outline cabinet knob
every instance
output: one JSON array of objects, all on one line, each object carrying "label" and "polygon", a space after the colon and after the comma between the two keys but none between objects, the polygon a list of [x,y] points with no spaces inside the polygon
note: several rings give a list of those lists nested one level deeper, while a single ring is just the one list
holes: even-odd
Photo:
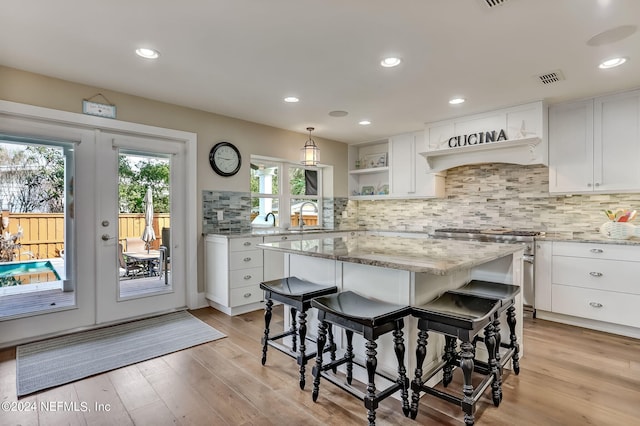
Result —
[{"label": "cabinet knob", "polygon": [[246,263],[247,262],[251,261],[251,257],[246,257],[243,259]]},{"label": "cabinet knob", "polygon": [[246,280],[248,280],[252,278],[252,276],[250,275],[245,275],[244,278]]},{"label": "cabinet knob", "polygon": [[592,187],[592,185],[593,184],[589,183],[588,182],[587,187]]},{"label": "cabinet knob", "polygon": [[245,298],[247,298],[251,297],[251,293],[246,293],[242,296]]},{"label": "cabinet knob", "polygon": [[591,249],[590,252],[595,253],[603,253],[603,250],[602,249],[598,249],[594,248],[595,249]]},{"label": "cabinet knob", "polygon": [[603,306],[604,305],[598,302],[589,302],[589,305],[594,308],[602,308]]},{"label": "cabinet knob", "polygon": [[595,183],[595,186],[598,187],[600,186],[600,183]]},{"label": "cabinet knob", "polygon": [[281,238],[282,240],[286,240],[289,238],[286,236],[282,236]]},{"label": "cabinet knob", "polygon": [[604,275],[600,272],[590,272],[589,274],[594,277],[601,277]]},{"label": "cabinet knob", "polygon": [[242,245],[246,246],[250,246],[251,244],[251,242],[247,241]]}]

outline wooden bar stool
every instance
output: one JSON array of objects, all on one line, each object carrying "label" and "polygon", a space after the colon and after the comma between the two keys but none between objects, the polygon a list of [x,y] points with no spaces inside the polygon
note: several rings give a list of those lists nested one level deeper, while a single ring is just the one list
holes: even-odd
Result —
[{"label": "wooden bar stool", "polygon": [[[365,298],[351,291],[347,291],[335,295],[316,298],[311,302],[312,306],[318,309],[319,328],[318,333],[316,363],[313,369],[314,383],[312,395],[313,401],[317,401],[321,376],[363,401],[368,411],[369,425],[375,425],[376,410],[380,402],[397,391],[401,392],[402,404],[405,415],[409,414],[408,392],[409,384],[404,363],[405,350],[403,336],[404,317],[410,314],[410,307]],[[398,377],[389,377],[377,371],[377,345],[376,341],[378,337],[389,332],[393,333],[395,354],[398,361]],[[329,323],[345,329],[347,344],[346,353],[342,358],[323,365],[323,353]],[[354,332],[366,338],[366,361],[364,366],[354,360],[352,340]],[[353,364],[366,368],[368,380],[365,394],[351,386],[352,380]],[[337,367],[346,363],[347,383],[342,382],[336,375],[327,372],[331,369],[335,373]],[[394,383],[378,393],[375,383],[376,374]]]},{"label": "wooden bar stool", "polygon": [[[300,279],[296,277],[288,277],[260,283],[260,288],[264,290],[266,303],[265,308],[265,324],[264,335],[262,339],[262,366],[266,363],[268,345],[296,359],[299,366],[299,384],[302,390],[305,386],[305,371],[307,361],[316,356],[315,352],[306,353],[307,311],[311,306],[312,298],[333,294],[338,291],[337,287],[321,285]],[[273,299],[289,306],[291,314],[291,326],[289,330],[273,336],[269,336],[272,313]],[[330,342],[327,350],[332,352],[332,358],[335,359],[335,347],[331,330],[329,330]],[[293,339],[291,348],[275,341],[289,336]],[[299,352],[297,351],[298,339],[299,337]]]},{"label": "wooden bar stool", "polygon": [[[489,385],[496,380],[497,362],[495,358],[495,336],[492,322],[493,316],[500,305],[499,301],[485,298],[447,292],[438,298],[424,305],[412,308],[411,314],[418,319],[418,338],[416,352],[416,364],[415,377],[411,384],[412,391],[411,418],[416,419],[421,391],[453,403],[459,404],[464,412],[464,420],[467,425],[474,425],[475,405]],[[482,329],[486,333],[484,338],[489,354],[489,364],[493,370],[482,381],[475,389],[472,382],[475,354],[472,342]],[[429,331],[437,332],[445,335],[445,352],[442,361],[424,375],[422,368],[427,352],[427,340]],[[463,375],[463,399],[450,393],[433,388],[425,384],[439,372],[443,371],[443,383],[445,387],[451,382],[453,363],[458,358]],[[459,357],[455,352],[457,340],[462,340]]]},{"label": "wooden bar stool", "polygon": [[[520,293],[521,289],[517,286],[477,280],[473,280],[464,286],[458,289],[449,291],[452,293],[466,294],[500,301],[500,305],[494,316],[493,324],[495,333],[496,343],[496,357],[498,364],[498,372],[497,383],[493,384],[494,392],[496,388],[499,390],[498,402],[497,404],[494,396],[494,403],[497,407],[502,398],[502,375],[503,369],[509,360],[512,360],[512,369],[517,376],[520,372],[519,359],[519,346],[515,329],[516,325],[515,302],[516,296]],[[507,313],[506,318],[509,329],[510,342],[506,343],[502,343],[500,332],[500,318],[505,309]],[[500,348],[507,348],[506,352],[501,355]]]}]

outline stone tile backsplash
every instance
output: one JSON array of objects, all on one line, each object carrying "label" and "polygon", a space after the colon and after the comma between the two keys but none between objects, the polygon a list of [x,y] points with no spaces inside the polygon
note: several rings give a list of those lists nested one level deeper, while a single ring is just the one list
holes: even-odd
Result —
[{"label": "stone tile backsplash", "polygon": [[595,230],[607,220],[602,210],[619,208],[640,209],[640,193],[617,194],[577,195],[569,196],[548,194],[548,168],[542,165],[526,166],[497,163],[480,165],[464,166],[448,170],[446,180],[446,197],[441,199],[413,200],[385,200],[349,202],[346,209],[348,218],[342,220],[341,227],[346,228],[361,227],[372,229],[419,231],[430,231],[439,227],[478,227],[482,228],[501,227],[561,232],[589,232]]},{"label": "stone tile backsplash", "polygon": [[[441,199],[426,199],[355,201],[342,197],[324,199],[322,213],[324,226],[328,228],[343,229],[363,228],[408,231],[429,231],[441,227],[477,227],[481,228],[502,227],[538,230],[550,232],[590,232],[595,230],[607,220],[602,210],[621,208],[640,209],[640,193],[580,195],[567,196],[548,194],[548,168],[542,165],[526,166],[496,163],[458,167],[447,171],[446,184],[446,197]],[[203,232],[225,234],[251,231],[250,215],[251,205],[250,192],[203,191]],[[216,216],[219,210],[223,211],[224,219],[219,221]]]}]

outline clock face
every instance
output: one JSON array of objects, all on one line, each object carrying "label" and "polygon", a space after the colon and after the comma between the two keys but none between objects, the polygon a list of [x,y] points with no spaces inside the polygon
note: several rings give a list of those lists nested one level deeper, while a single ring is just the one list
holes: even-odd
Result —
[{"label": "clock face", "polygon": [[219,142],[211,149],[209,157],[210,165],[216,173],[222,176],[231,176],[235,174],[239,171],[241,164],[241,156],[239,150],[232,144],[228,142]]}]

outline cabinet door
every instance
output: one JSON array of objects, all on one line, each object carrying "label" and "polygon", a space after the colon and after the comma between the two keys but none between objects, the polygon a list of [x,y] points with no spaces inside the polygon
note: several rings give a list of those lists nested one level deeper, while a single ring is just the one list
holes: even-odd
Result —
[{"label": "cabinet door", "polygon": [[552,242],[548,241],[536,241],[535,259],[534,282],[534,291],[535,297],[534,308],[546,311],[551,311],[552,307],[552,276],[551,272],[552,264]]},{"label": "cabinet door", "polygon": [[[285,277],[284,272],[284,253],[272,250],[263,250],[263,256],[264,260],[263,267],[263,277],[264,281],[268,281],[278,279]],[[264,237],[264,243],[287,241],[293,237],[286,235],[280,235],[278,236],[274,236]]]},{"label": "cabinet door", "polygon": [[549,110],[549,192],[555,192],[568,193],[593,191],[593,100],[551,106]]},{"label": "cabinet door", "polygon": [[640,91],[636,91],[603,97],[595,99],[594,108],[595,112],[594,129],[594,189],[598,191],[627,191],[640,189],[640,168],[637,163],[640,158]]},{"label": "cabinet door", "polygon": [[416,144],[414,134],[406,134],[392,137],[389,141],[390,184],[390,194],[398,196],[416,194]]}]

